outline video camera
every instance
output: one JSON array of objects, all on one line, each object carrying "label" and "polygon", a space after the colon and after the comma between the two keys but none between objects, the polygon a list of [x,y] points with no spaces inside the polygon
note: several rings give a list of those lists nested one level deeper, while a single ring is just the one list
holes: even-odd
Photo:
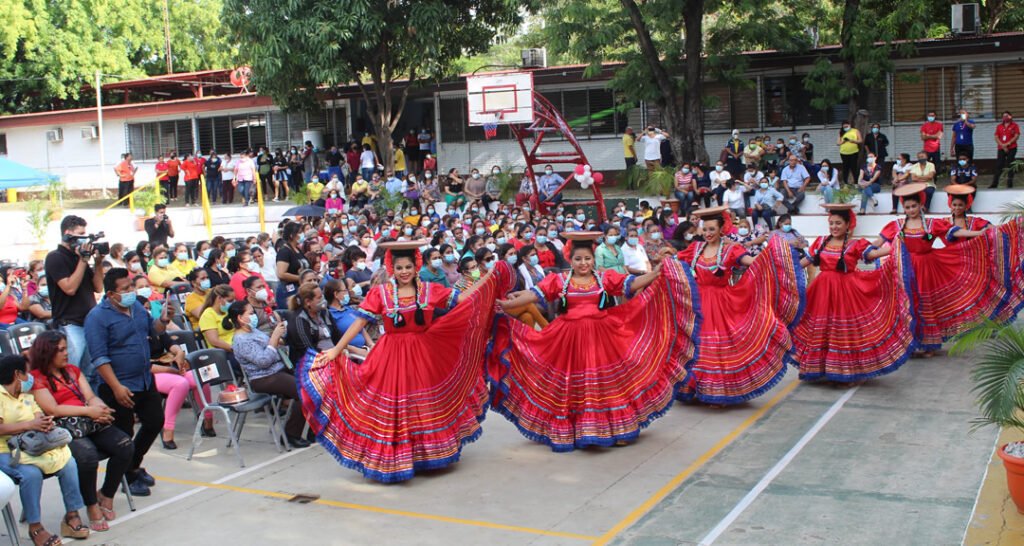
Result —
[{"label": "video camera", "polygon": [[[74,251],[83,257],[88,257],[95,253],[102,255],[109,255],[110,250],[110,246],[108,242],[96,243],[96,241],[105,237],[105,233],[101,231],[95,234],[78,235],[66,234],[63,237],[64,242],[69,243]],[[92,248],[88,251],[82,251],[81,246],[85,244],[91,244]]]}]

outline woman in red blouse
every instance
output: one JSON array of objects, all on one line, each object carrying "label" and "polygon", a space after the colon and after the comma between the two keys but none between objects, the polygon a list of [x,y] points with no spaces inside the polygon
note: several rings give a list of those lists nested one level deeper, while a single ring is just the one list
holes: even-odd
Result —
[{"label": "woman in red blouse", "polygon": [[[107,531],[108,522],[116,518],[112,500],[132,459],[134,447],[130,438],[118,427],[112,426],[113,412],[92,390],[79,368],[68,363],[67,340],[61,332],[50,330],[37,335],[28,353],[33,381],[32,393],[41,409],[48,415],[65,420],[79,423],[81,427],[77,429],[69,428],[73,437],[69,447],[77,463],[81,494],[86,505],[91,529],[98,531]],[[97,470],[99,461],[108,457],[102,488],[97,491]],[[91,432],[81,437],[76,434],[78,429]]]}]

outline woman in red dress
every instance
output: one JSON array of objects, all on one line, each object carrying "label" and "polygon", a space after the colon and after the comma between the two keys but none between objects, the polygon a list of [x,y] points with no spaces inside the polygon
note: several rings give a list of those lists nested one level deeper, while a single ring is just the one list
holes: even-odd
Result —
[{"label": "woman in red dress", "polygon": [[[951,213],[949,221],[952,226],[971,231],[980,231],[990,226],[990,222],[980,217],[967,215],[967,211],[970,210],[974,197],[975,188],[967,185],[950,185],[945,188]],[[963,238],[954,238],[945,242],[947,246],[968,240]]]},{"label": "woman in red dress", "polygon": [[[995,318],[1005,306],[1006,286],[1000,281],[1001,243],[997,242],[997,230],[974,231],[956,226],[944,219],[924,218],[921,213],[923,182],[901,186],[893,192],[902,199],[906,217],[888,223],[874,244],[878,246],[901,239],[910,254],[916,339],[926,358],[931,357],[944,341],[990,318]],[[968,242],[933,248],[935,238],[941,238],[947,243],[957,238],[972,238]]]},{"label": "woman in red dress", "polygon": [[[389,248],[384,261],[391,280],[371,289],[357,311],[361,316],[349,327],[336,346],[317,355],[310,351],[297,367],[303,410],[319,442],[344,466],[361,471],[365,477],[382,482],[397,482],[412,478],[416,471],[446,467],[459,459],[462,446],[479,438],[489,396],[483,370],[484,345],[492,323],[495,297],[508,291],[516,277],[503,261],[466,293],[417,280],[421,259],[417,248],[423,241],[382,243]],[[343,355],[343,349],[372,319],[379,317],[386,330],[361,364]],[[434,319],[434,310],[448,310],[444,316]]]},{"label": "woman in red dress", "polygon": [[[691,265],[700,295],[701,332],[699,338],[699,358],[690,368],[691,373],[676,397],[683,401],[697,400],[717,406],[741,403],[761,395],[781,380],[786,370],[785,363],[792,348],[790,331],[803,311],[803,271],[790,245],[776,235],[770,239],[765,250],[754,259],[743,246],[722,238],[724,207],[714,207],[696,212],[703,219],[702,231],[705,241],[691,245],[677,255],[679,260]],[[734,268],[750,266],[734,284],[730,284]]]},{"label": "woman in red dress", "polygon": [[866,239],[851,239],[857,221],[851,204],[825,204],[824,208],[829,209],[829,236],[817,238],[801,262],[805,267],[812,264],[820,270],[808,288],[806,310],[793,332],[794,352],[793,357],[798,365],[801,380],[827,380],[850,386],[858,385],[870,378],[893,372],[906,362],[916,346],[913,333],[913,320],[909,295],[913,289],[903,268],[906,260],[888,259],[878,270],[864,271],[856,269],[859,261],[871,262],[889,254],[891,250],[903,252],[902,244],[895,242],[892,247],[876,248]]},{"label": "woman in red dress", "polygon": [[[636,440],[639,431],[670,408],[675,391],[687,374],[686,365],[696,354],[694,342],[698,328],[693,280],[681,265],[673,260],[645,275],[635,276],[595,270],[593,242],[601,232],[573,232],[565,235],[573,241],[570,273],[551,273],[533,288],[512,294],[499,304],[507,310],[531,303],[560,302],[564,313],[540,331],[505,316],[499,317],[491,353],[492,383],[492,408],[514,423],[526,438],[549,446],[558,453],[591,446],[611,446]],[[615,306],[613,297],[627,298],[625,302]]]}]

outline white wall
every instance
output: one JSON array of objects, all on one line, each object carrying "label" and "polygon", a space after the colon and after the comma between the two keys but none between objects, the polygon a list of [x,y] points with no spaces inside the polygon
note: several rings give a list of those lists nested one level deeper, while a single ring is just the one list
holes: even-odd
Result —
[{"label": "white wall", "polygon": [[[104,120],[104,154],[107,170],[106,177],[100,171],[100,148],[98,139],[81,139],[80,127],[97,124],[80,122],[62,125],[45,125],[4,129],[3,132],[7,135],[8,159],[57,175],[72,189],[99,188],[105,184],[116,191],[116,178],[112,171],[125,147],[125,120]],[[46,132],[57,128],[63,129],[63,142],[47,142]]]}]

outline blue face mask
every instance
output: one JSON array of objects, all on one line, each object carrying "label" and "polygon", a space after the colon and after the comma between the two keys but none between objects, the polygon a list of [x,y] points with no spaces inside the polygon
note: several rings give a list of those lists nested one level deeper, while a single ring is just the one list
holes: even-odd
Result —
[{"label": "blue face mask", "polygon": [[716,172],[722,172],[724,168],[724,167],[720,165],[716,165],[715,168]]},{"label": "blue face mask", "polygon": [[151,287],[143,287],[136,290],[137,296],[148,300],[152,294],[152,290]]},{"label": "blue face mask", "polygon": [[225,303],[220,306],[220,310],[225,313],[227,312],[231,304],[229,303]]},{"label": "blue face mask", "polygon": [[45,298],[49,296],[49,293],[48,286],[41,286],[43,287],[39,287],[37,292],[40,296]]},{"label": "blue face mask", "polygon": [[518,256],[514,254],[512,254],[506,258],[506,260],[509,264],[514,265],[516,264],[518,260]]},{"label": "blue face mask", "polygon": [[498,245],[502,245],[506,243],[507,242],[507,238],[503,237],[499,237],[495,240]]},{"label": "blue face mask", "polygon": [[[305,241],[306,238],[305,233],[300,233],[298,237],[298,243],[301,244]],[[231,255],[233,254],[229,254],[229,258]]]},{"label": "blue face mask", "polygon": [[405,228],[404,230],[404,234],[407,236],[411,236],[413,233],[413,229],[411,228]]},{"label": "blue face mask", "polygon": [[548,231],[548,240],[551,240],[557,238],[558,234],[559,233],[555,230],[552,230]]},{"label": "blue face mask", "polygon": [[577,220],[581,222],[582,222],[586,220],[586,216],[583,214],[578,214],[576,217]]},{"label": "blue face mask", "polygon": [[164,258],[160,258],[156,260],[156,264],[158,267],[165,268],[169,265],[169,263],[168,259]]},{"label": "blue face mask", "polygon": [[475,234],[479,236],[485,235],[484,234],[485,232],[485,228],[480,227],[475,229]]},{"label": "blue face mask", "polygon": [[176,254],[176,259],[183,262],[188,260],[189,258],[188,253],[186,252],[181,252]]},{"label": "blue face mask", "polygon": [[609,235],[605,237],[605,242],[606,242],[610,245],[614,245],[618,240],[619,236],[615,235]]},{"label": "blue face mask", "polygon": [[536,242],[540,244],[544,244],[548,242],[548,237],[544,235],[538,235],[536,238]]},{"label": "blue face mask", "polygon": [[120,301],[119,306],[123,308],[129,308],[133,307],[136,302],[136,293],[134,291],[126,293],[119,293]]},{"label": "blue face mask", "polygon": [[442,266],[442,260],[439,258],[435,258],[430,261],[431,268],[432,267],[436,269]]},{"label": "blue face mask", "polygon": [[349,294],[346,293],[345,295],[341,297],[339,301],[340,301],[341,305],[348,305],[351,299]]},{"label": "blue face mask", "polygon": [[681,171],[684,174],[688,174],[690,173],[690,169],[688,168],[682,168]]},{"label": "blue face mask", "polygon": [[934,122],[935,120],[935,116],[933,116],[929,115],[928,117],[927,115],[927,121],[930,122]]},{"label": "blue face mask", "polygon": [[226,255],[229,259],[234,257],[236,254],[236,250],[233,249],[231,250],[226,251]]},{"label": "blue face mask", "polygon": [[204,259],[208,259],[211,251],[213,249],[208,248],[203,251],[202,252],[201,254]]},{"label": "blue face mask", "polygon": [[627,244],[631,246],[637,246],[639,242],[639,241],[638,237],[631,237],[627,238]]},{"label": "blue face mask", "polygon": [[879,128],[872,128],[871,131],[874,134],[878,134],[880,132]]},{"label": "blue face mask", "polygon": [[564,216],[562,215],[557,215],[556,217],[556,221],[560,223],[563,223],[564,221]]},{"label": "blue face mask", "polygon": [[257,329],[258,324],[259,320],[258,316],[254,313],[252,313],[249,317],[248,323],[250,328],[254,330]]},{"label": "blue face mask", "polygon": [[781,230],[784,232],[788,232],[787,233],[792,231],[792,225],[790,224],[786,224],[781,226]]},{"label": "blue face mask", "polygon": [[444,257],[444,261],[447,263],[454,263],[457,257],[453,254],[445,254]]},{"label": "blue face mask", "polygon": [[967,160],[959,160],[958,163],[961,166],[966,166],[967,164]]},{"label": "blue face mask", "polygon": [[21,385],[22,393],[30,393],[34,384],[34,379],[33,375],[26,372],[27,380],[21,381]]},{"label": "blue face mask", "polygon": [[767,189],[769,186],[769,184],[767,183],[760,183],[759,186],[763,189]]},{"label": "blue face mask", "polygon": [[530,265],[538,265],[539,261],[539,257],[535,254],[528,257],[528,262],[529,260]]},{"label": "blue face mask", "polygon": [[750,229],[741,227],[742,228],[738,228],[738,234],[741,236],[746,236],[749,234],[749,230]]},{"label": "blue face mask", "polygon": [[204,279],[200,281],[200,289],[206,291],[204,290],[209,290],[211,286],[211,281],[208,279]]}]

